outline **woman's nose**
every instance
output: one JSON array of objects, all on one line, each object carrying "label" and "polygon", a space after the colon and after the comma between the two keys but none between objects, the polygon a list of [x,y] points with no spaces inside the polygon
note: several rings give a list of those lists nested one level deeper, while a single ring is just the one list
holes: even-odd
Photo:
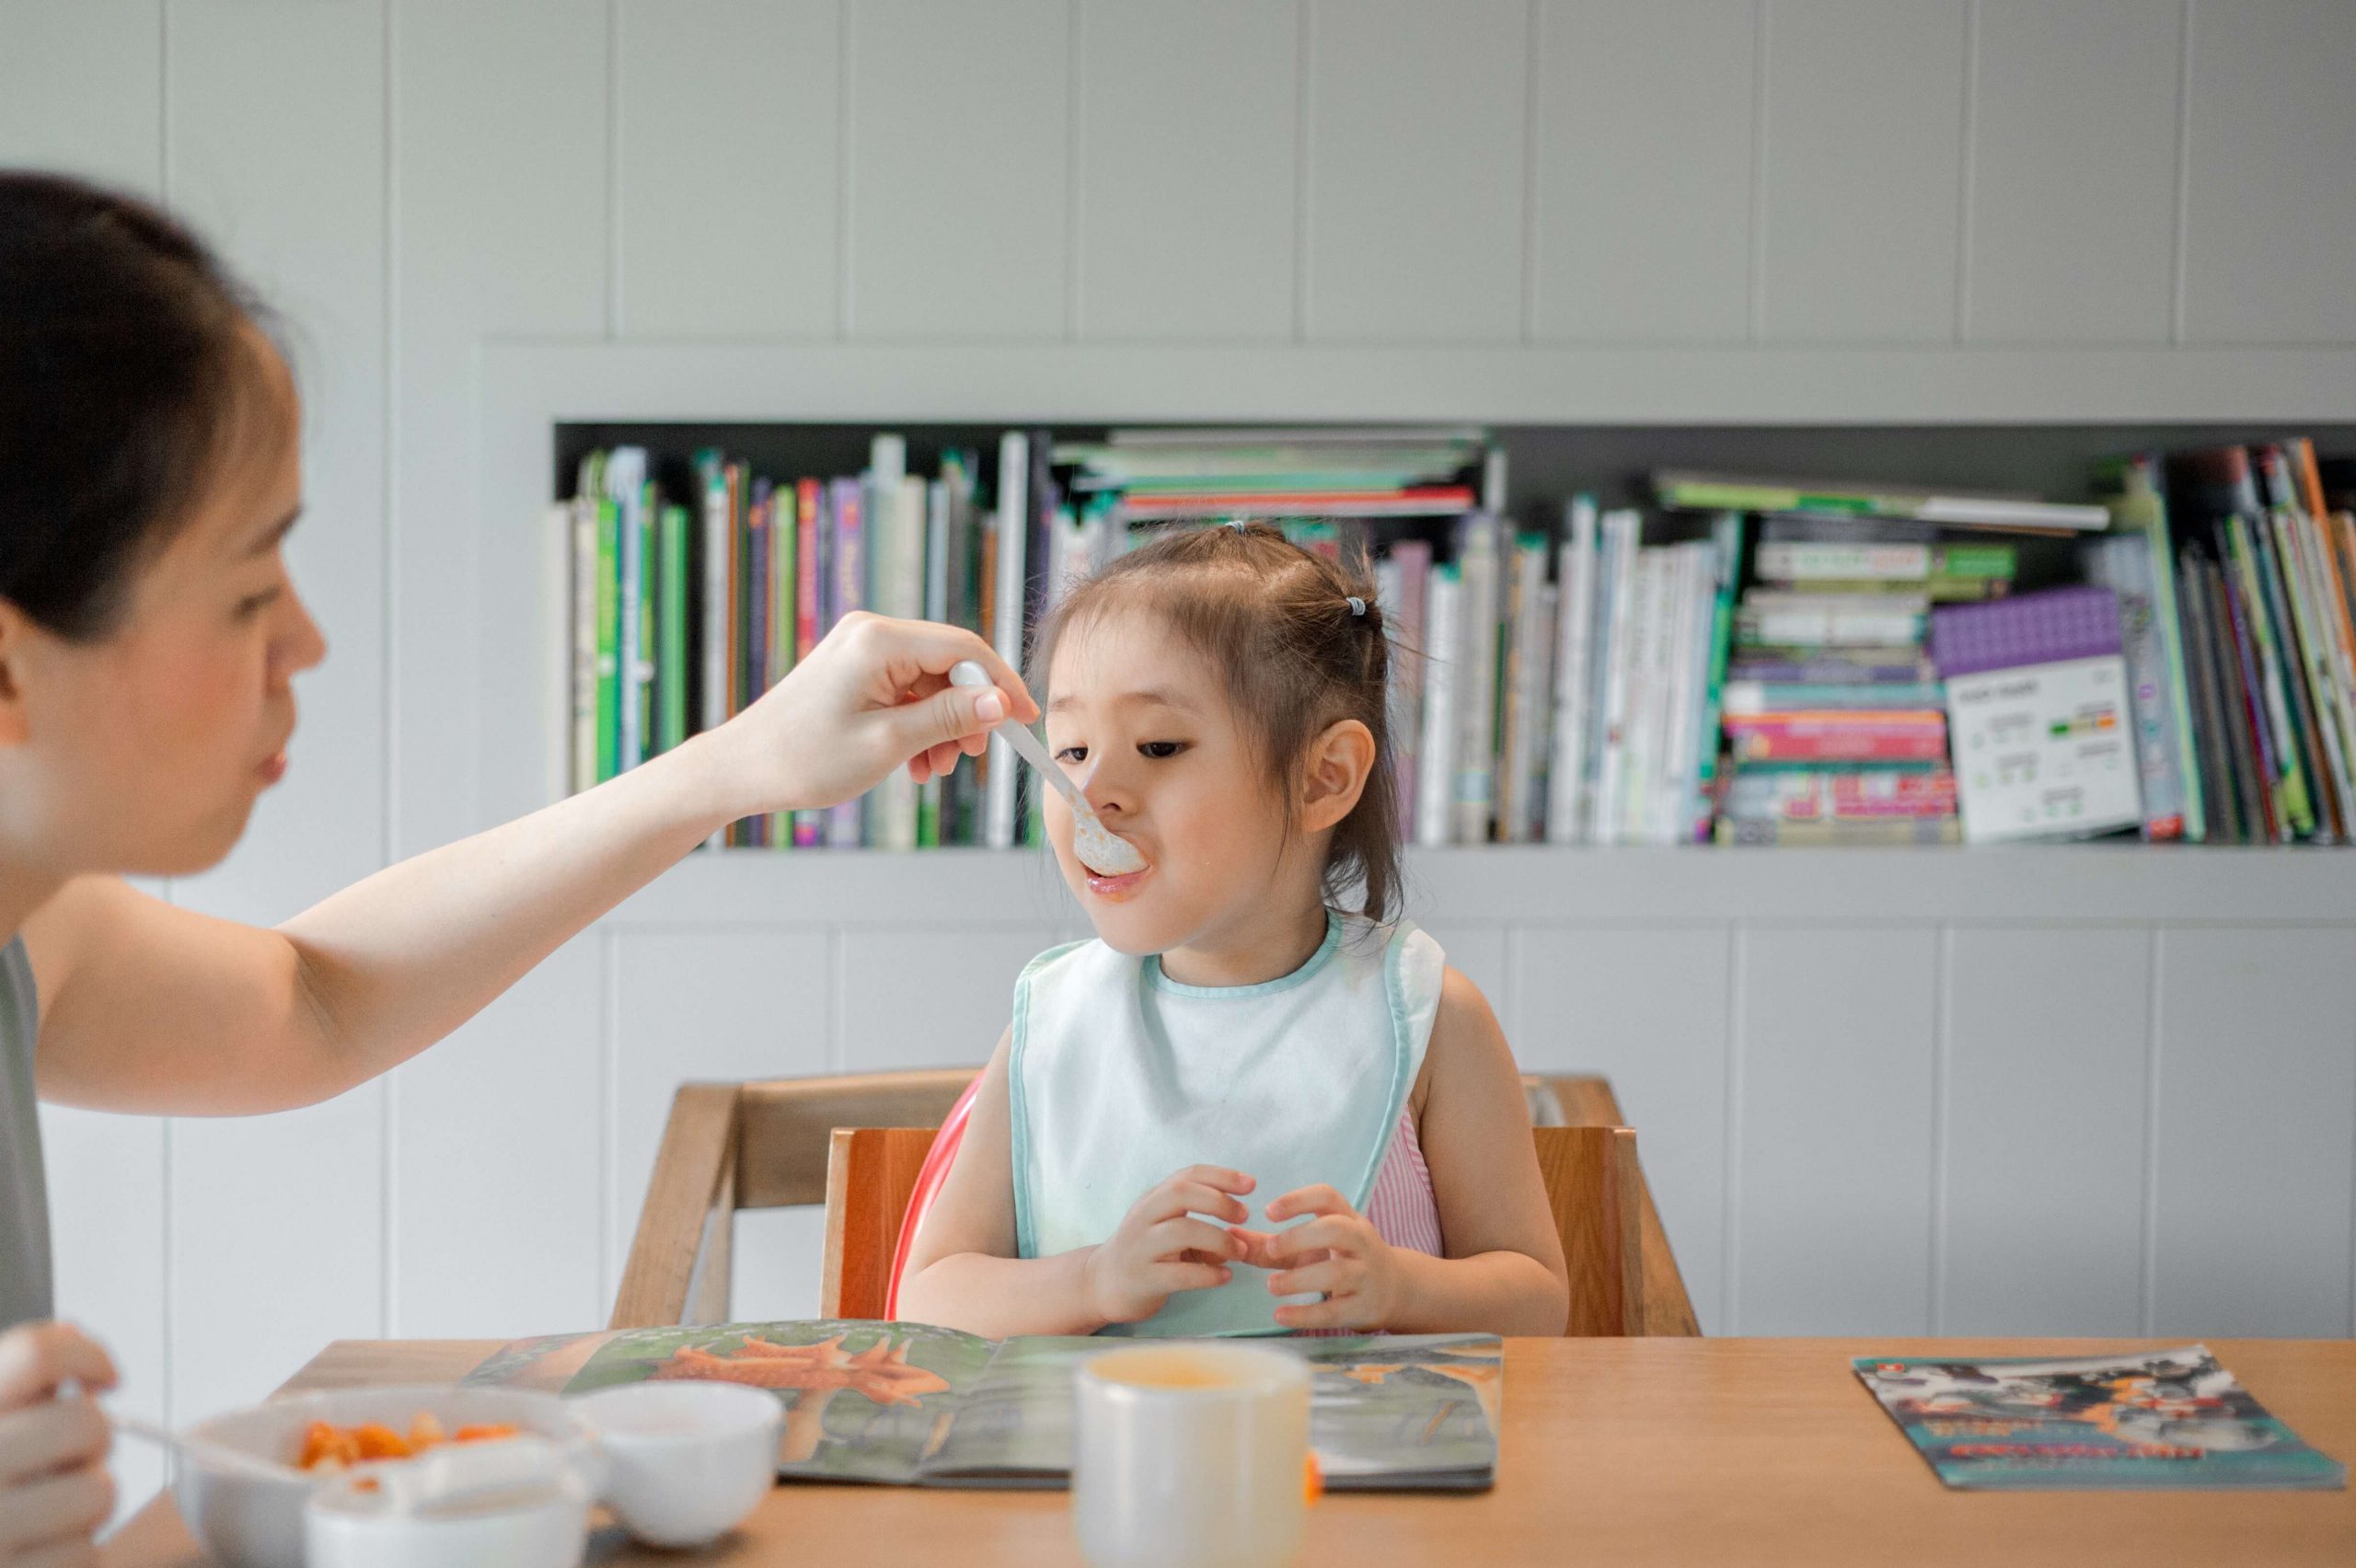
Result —
[{"label": "woman's nose", "polygon": [[276,673],[283,680],[317,666],[323,661],[327,649],[325,637],[298,594],[289,593],[288,599],[292,612],[292,621],[274,647]]}]

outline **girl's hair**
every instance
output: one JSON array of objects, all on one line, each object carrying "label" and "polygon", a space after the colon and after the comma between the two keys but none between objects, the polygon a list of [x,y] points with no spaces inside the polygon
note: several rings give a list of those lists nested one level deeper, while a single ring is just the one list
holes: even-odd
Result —
[{"label": "girl's hair", "polygon": [[1270,785],[1290,802],[1296,771],[1314,738],[1334,722],[1354,719],[1365,724],[1375,741],[1374,762],[1355,808],[1334,828],[1322,872],[1324,898],[1338,906],[1354,885],[1361,890],[1360,912],[1378,922],[1391,917],[1400,883],[1400,830],[1387,698],[1390,653],[1381,607],[1362,559],[1342,564],[1298,547],[1272,527],[1254,524],[1172,530],[1117,559],[1063,596],[1040,627],[1033,651],[1032,685],[1044,694],[1056,647],[1066,635],[1114,611],[1157,613],[1221,674],[1229,704],[1258,745]]},{"label": "girl's hair", "polygon": [[259,305],[190,231],[146,202],[63,176],[0,169],[0,596],[56,634],[82,641],[106,637],[126,606],[137,568],[185,525],[259,398],[262,355],[244,328],[263,318]]}]

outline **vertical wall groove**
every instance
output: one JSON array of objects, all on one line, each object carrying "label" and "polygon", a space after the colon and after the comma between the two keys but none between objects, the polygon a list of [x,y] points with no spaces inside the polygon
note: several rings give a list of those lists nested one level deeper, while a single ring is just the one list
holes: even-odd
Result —
[{"label": "vertical wall groove", "polygon": [[2189,158],[2195,0],[2182,0],[2179,20],[2179,70],[2177,82],[2175,206],[2171,269],[2171,319],[2169,342],[2181,345],[2186,338],[2189,234]]},{"label": "vertical wall groove", "polygon": [[1742,1113],[1746,1046],[1747,928],[1736,924],[1728,931],[1727,1059],[1725,1078],[1725,1159],[1721,1273],[1720,1334],[1732,1335],[1739,1332],[1738,1262],[1742,1216],[1740,1169],[1744,1135]]},{"label": "vertical wall groove", "polygon": [[854,264],[857,253],[853,238],[853,184],[856,169],[853,147],[854,41],[853,33],[857,13],[856,0],[841,0],[837,15],[837,338],[849,340],[855,333]]},{"label": "vertical wall groove", "polygon": [[2165,954],[2164,928],[2155,924],[2148,934],[2146,1076],[2143,1137],[2144,1159],[2141,1245],[2140,1332],[2148,1335],[2155,1332],[2158,1216],[2159,1127],[2163,1024],[2163,969]]},{"label": "vertical wall groove", "polygon": [[1769,126],[1767,108],[1769,45],[1773,0],[1757,0],[1754,7],[1750,180],[1749,224],[1748,293],[1748,340],[1755,344],[1762,340],[1766,294],[1764,251],[1767,221],[1765,189]]},{"label": "vertical wall groove", "polygon": [[1310,218],[1311,161],[1314,145],[1311,126],[1315,0],[1296,0],[1297,11],[1294,285],[1293,341],[1307,341],[1311,328],[1310,271],[1312,226]]},{"label": "vertical wall groove", "polygon": [[1969,0],[1965,17],[1964,69],[1958,167],[1955,301],[1952,340],[1958,344],[1969,341],[1971,296],[1970,263],[1976,174],[1975,137],[1978,119],[1979,58],[1981,44],[1981,0]]},{"label": "vertical wall groove", "polygon": [[1082,292],[1083,247],[1081,238],[1082,161],[1081,107],[1084,27],[1082,0],[1069,0],[1068,12],[1065,148],[1066,152],[1065,280],[1065,340],[1077,342],[1083,335]]},{"label": "vertical wall groove", "polygon": [[1543,0],[1526,0],[1526,53],[1524,81],[1524,159],[1522,190],[1521,274],[1518,340],[1526,344],[1535,340],[1538,285],[1540,185],[1539,178],[1541,94],[1541,65],[1543,33]]},{"label": "vertical wall groove", "polygon": [[1945,1333],[1949,1160],[1953,1032],[1955,927],[1943,924],[1934,951],[1933,1075],[1932,1086],[1928,1274],[1928,1332],[1934,1335]]},{"label": "vertical wall groove", "polygon": [[622,337],[625,326],[623,294],[623,226],[620,153],[624,96],[620,40],[620,0],[606,0],[605,10],[606,50],[606,94],[605,190],[606,197],[606,335],[609,340]]}]

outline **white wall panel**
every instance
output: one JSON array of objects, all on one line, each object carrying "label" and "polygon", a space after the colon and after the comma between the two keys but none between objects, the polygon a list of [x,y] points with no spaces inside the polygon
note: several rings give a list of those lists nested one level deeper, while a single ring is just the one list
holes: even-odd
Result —
[{"label": "white wall panel", "polygon": [[1004,0],[980,6],[955,0],[849,0],[849,328],[857,337],[1062,337],[1067,322],[1069,7],[1066,0]]},{"label": "white wall panel", "polygon": [[1537,93],[1532,337],[1547,340],[1738,341],[1749,333],[1758,0],[1670,0],[1633,6],[1615,0],[1542,0]]},{"label": "white wall panel", "polygon": [[383,1332],[384,1233],[383,1086],[375,1083],[313,1108],[264,1117],[177,1120],[173,1124],[170,1169],[170,1410],[181,1424],[263,1399],[331,1339],[375,1336]]},{"label": "white wall panel", "polygon": [[285,548],[294,583],[329,640],[327,662],[296,680],[301,716],[285,781],[263,797],[238,847],[220,870],[176,882],[176,903],[258,924],[278,922],[382,866],[387,779],[385,736],[385,254],[383,12],[375,1],[323,6],[309,0],[176,7],[168,35],[168,178],[174,208],[196,225],[275,310],[304,404],[304,516]]},{"label": "white wall panel", "polygon": [[1077,272],[1073,282],[1079,335],[1087,339],[1289,339],[1296,326],[1296,240],[1299,73],[1298,6],[1261,0],[1203,0],[1177,7],[1158,0],[1085,0],[1075,11]]},{"label": "white wall panel", "polygon": [[986,1061],[1010,1022],[1013,985],[1026,963],[1067,938],[1044,926],[929,929],[915,924],[888,929],[846,931],[839,937],[839,1033],[832,1066],[847,1072],[977,1065]]},{"label": "white wall panel", "polygon": [[[487,6],[462,0],[404,0],[392,11],[394,166],[394,441],[389,508],[399,663],[393,684],[394,853],[407,856],[488,824],[478,815],[479,759],[513,730],[514,715],[483,716],[476,696],[485,658],[537,660],[548,644],[533,614],[489,615],[487,603],[513,608],[536,595],[502,575],[497,598],[485,600],[477,550],[491,522],[477,515],[478,355],[487,334],[601,334],[607,322],[606,35],[600,10],[571,0],[524,0]],[[523,520],[496,519],[502,536]]]},{"label": "white wall panel", "polygon": [[[385,282],[383,16],[376,4],[174,6],[167,33],[167,182],[174,207],[191,218],[286,317],[293,363],[305,395],[305,520],[286,550],[296,583],[329,635],[330,662],[296,683],[305,715],[286,782],[263,801],[238,851],[218,870],[175,882],[176,904],[260,924],[280,920],[382,864],[385,790],[383,510]],[[379,1082],[313,1109],[252,1121],[185,1121],[175,1125],[172,1164],[172,1414],[182,1422],[264,1396],[329,1338],[381,1332],[385,1325],[386,1088]]]},{"label": "white wall panel", "polygon": [[676,1090],[686,1080],[725,1081],[816,1074],[828,1071],[829,937],[822,931],[705,931],[618,934],[612,947],[613,1020],[610,1050],[608,1263],[604,1298],[610,1302],[638,1218]]},{"label": "white wall panel", "polygon": [[1502,1023],[1509,1028],[1515,1002],[1515,970],[1508,954],[1509,930],[1506,926],[1452,921],[1426,928],[1443,949],[1448,963],[1463,974],[1482,993]]},{"label": "white wall panel", "polygon": [[1724,1244],[1729,931],[1711,927],[1530,928],[1519,932],[1515,1017],[1507,1029],[1522,1069],[1551,1074],[1598,1072],[1609,1077],[1623,1113],[1638,1135],[1638,1156],[1691,1298],[1707,1332],[1720,1330]]},{"label": "white wall panel", "polygon": [[2173,314],[2177,91],[2181,57],[2181,7],[2171,0],[1980,0],[1964,330],[1976,342],[2166,341]]},{"label": "white wall panel", "polygon": [[2191,30],[2183,327],[2187,341],[2310,343],[2356,341],[2356,287],[2350,287],[2350,258],[2356,250],[2356,99],[2349,89],[2349,62],[2356,57],[2356,6],[2331,0],[2245,0],[2195,7]]},{"label": "white wall panel", "polygon": [[0,165],[49,168],[122,187],[152,198],[162,190],[162,0],[0,0]]},{"label": "white wall panel", "polygon": [[841,0],[618,0],[617,136],[617,321],[631,336],[758,334],[833,336],[838,318]]},{"label": "white wall panel", "polygon": [[1775,0],[1767,17],[1759,329],[1771,341],[1946,340],[1953,335],[1965,61],[1965,0]]},{"label": "white wall panel", "polygon": [[[168,1422],[167,1214],[164,1200],[169,1135],[166,1121],[43,1106],[39,1116],[50,1205],[55,1316],[82,1328],[105,1345],[121,1378],[111,1404],[154,1421]],[[117,1519],[126,1516],[164,1483],[167,1471],[160,1452],[144,1444],[119,1444],[111,1462],[118,1486]]]},{"label": "white wall panel", "polygon": [[1509,341],[1521,337],[1529,22],[1526,0],[1459,0],[1438,6],[1410,0],[1311,0],[1309,135],[1307,160],[1306,331],[1321,340]]},{"label": "white wall panel", "polygon": [[606,1208],[600,1183],[607,1090],[606,936],[594,930],[567,944],[449,1038],[398,1070],[392,1081],[392,1166],[397,1182],[390,1215],[391,1332],[402,1337],[517,1336],[602,1325],[612,1305],[601,1268]]},{"label": "white wall panel", "polygon": [[1831,927],[1746,930],[1738,936],[1739,1083],[1732,1227],[1733,1308],[1726,1332],[1753,1334],[1921,1333],[1927,1328],[1934,1026],[1937,937],[1931,928]]},{"label": "white wall panel", "polygon": [[1948,933],[1945,1074],[1940,1136],[1945,1151],[1939,1207],[1935,1332],[1966,1334],[2097,1334],[2138,1320],[2142,1295],[2149,1003],[2149,934],[2143,930],[2028,927],[2015,928],[1961,928]]},{"label": "white wall panel", "polygon": [[2189,928],[2166,929],[2161,946],[2154,1254],[2151,1332],[2341,1336],[2350,1332],[2351,1144],[2356,1144],[2356,934],[2344,929],[2235,929]]}]

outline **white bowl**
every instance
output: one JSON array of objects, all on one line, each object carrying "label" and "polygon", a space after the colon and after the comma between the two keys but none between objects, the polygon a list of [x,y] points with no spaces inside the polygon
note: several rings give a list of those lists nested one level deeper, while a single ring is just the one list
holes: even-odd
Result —
[{"label": "white bowl", "polygon": [[[582,1479],[543,1440],[526,1435],[510,1442],[446,1447],[410,1467],[383,1465],[331,1477],[312,1490],[306,1506],[305,1531],[307,1568],[579,1568],[584,1554],[591,1499]],[[420,1496],[396,1497],[393,1484],[406,1473],[423,1484]]]},{"label": "white bowl", "polygon": [[775,1483],[784,1409],[776,1395],[765,1390],[720,1382],[664,1382],[618,1386],[571,1401],[597,1430],[610,1470],[604,1501],[631,1535],[651,1545],[674,1548],[698,1546],[715,1540],[743,1522]]},{"label": "white bowl", "polygon": [[[504,1389],[419,1385],[327,1390],[298,1395],[214,1418],[192,1428],[190,1435],[290,1466],[299,1458],[303,1433],[313,1420],[345,1425],[376,1421],[405,1433],[421,1412],[433,1413],[451,1432],[465,1424],[511,1424],[553,1441],[588,1495],[594,1496],[604,1483],[604,1464],[592,1427],[553,1394]],[[183,1459],[173,1491],[179,1511],[194,1538],[226,1568],[304,1568],[304,1505],[321,1477],[296,1473],[277,1479],[210,1469],[198,1460]]]}]

